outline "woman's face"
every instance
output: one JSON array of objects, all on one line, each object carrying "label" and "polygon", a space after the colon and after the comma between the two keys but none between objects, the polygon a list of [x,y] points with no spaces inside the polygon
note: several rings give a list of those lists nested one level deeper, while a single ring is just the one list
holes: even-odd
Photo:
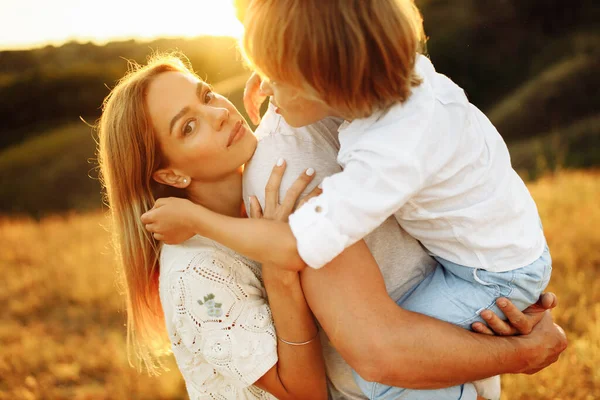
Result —
[{"label": "woman's face", "polygon": [[306,126],[321,120],[326,117],[334,115],[333,111],[326,104],[308,96],[291,86],[278,82],[269,81],[265,79],[261,84],[261,91],[268,96],[272,96],[272,103],[276,108],[276,112],[282,116],[290,126],[297,127]]},{"label": "woman's face", "polygon": [[180,72],[165,72],[156,76],[149,85],[146,100],[153,127],[158,140],[163,158],[163,166],[181,175],[200,181],[217,181],[232,173],[238,172],[241,166],[250,159],[256,148],[257,140],[241,115],[228,99],[211,91],[210,87],[193,75]]}]

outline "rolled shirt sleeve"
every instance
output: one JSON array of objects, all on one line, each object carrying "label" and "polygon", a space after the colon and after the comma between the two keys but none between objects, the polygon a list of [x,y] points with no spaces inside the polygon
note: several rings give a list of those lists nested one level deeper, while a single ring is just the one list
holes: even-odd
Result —
[{"label": "rolled shirt sleeve", "polygon": [[421,171],[414,157],[401,151],[390,154],[381,153],[372,148],[364,148],[351,153],[343,171],[327,178],[323,182],[323,193],[319,196],[311,199],[289,217],[289,224],[297,242],[297,249],[302,259],[312,268],[320,268],[328,263],[350,246],[367,235],[393,214],[421,187],[422,181]]}]

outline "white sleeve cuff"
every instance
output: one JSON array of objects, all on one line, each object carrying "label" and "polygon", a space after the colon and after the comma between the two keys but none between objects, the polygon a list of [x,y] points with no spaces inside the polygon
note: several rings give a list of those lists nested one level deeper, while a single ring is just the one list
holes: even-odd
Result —
[{"label": "white sleeve cuff", "polygon": [[305,204],[293,213],[289,218],[289,224],[293,234],[296,239],[298,252],[303,261],[311,268],[318,269],[324,266],[344,251],[348,244],[349,238],[345,235],[339,233],[331,222],[327,217],[328,211],[326,205],[320,202],[318,197],[311,199]]}]

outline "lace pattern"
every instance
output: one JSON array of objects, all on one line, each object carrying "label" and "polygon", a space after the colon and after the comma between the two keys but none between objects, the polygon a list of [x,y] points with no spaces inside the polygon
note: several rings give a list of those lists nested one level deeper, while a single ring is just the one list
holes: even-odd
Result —
[{"label": "lace pattern", "polygon": [[260,273],[259,265],[210,240],[196,236],[185,243],[177,246],[163,246],[161,261],[160,295],[174,355],[186,383],[190,399],[274,399],[269,393],[251,385],[277,362],[277,347],[275,331]]}]

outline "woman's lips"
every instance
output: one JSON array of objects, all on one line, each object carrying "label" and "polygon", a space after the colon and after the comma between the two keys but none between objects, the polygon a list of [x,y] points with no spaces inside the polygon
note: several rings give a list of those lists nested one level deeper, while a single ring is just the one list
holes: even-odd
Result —
[{"label": "woman's lips", "polygon": [[228,147],[235,143],[244,136],[246,129],[243,122],[238,120],[230,132],[228,141],[227,146]]}]

